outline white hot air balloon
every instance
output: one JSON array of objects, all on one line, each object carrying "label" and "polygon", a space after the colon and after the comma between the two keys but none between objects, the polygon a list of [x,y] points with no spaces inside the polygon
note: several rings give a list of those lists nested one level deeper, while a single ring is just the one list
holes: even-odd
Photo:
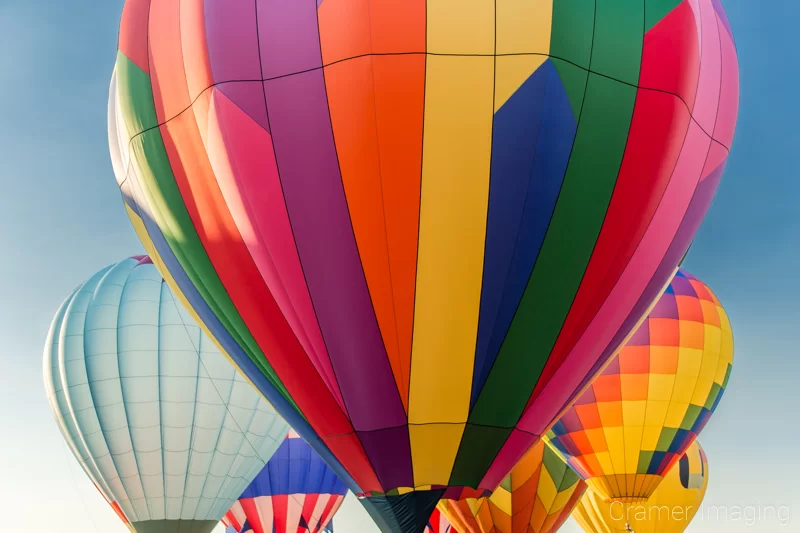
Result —
[{"label": "white hot air balloon", "polygon": [[61,432],[87,475],[129,528],[137,533],[210,533],[281,443],[290,428],[258,392],[239,374],[174,296],[149,258],[140,255],[103,269],[78,287],[61,306],[52,323],[44,350],[44,378],[47,395]]}]

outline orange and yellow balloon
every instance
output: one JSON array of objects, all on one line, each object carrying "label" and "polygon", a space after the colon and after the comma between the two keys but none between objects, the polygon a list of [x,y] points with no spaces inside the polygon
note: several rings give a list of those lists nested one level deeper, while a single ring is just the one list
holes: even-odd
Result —
[{"label": "orange and yellow balloon", "polygon": [[583,530],[589,533],[613,533],[624,530],[628,527],[637,533],[683,533],[700,508],[708,485],[708,464],[706,454],[696,440],[677,463],[669,471],[662,482],[647,502],[636,504],[624,504],[620,502],[606,502],[594,490],[588,490],[578,504],[572,515]]},{"label": "orange and yellow balloon", "polygon": [[718,300],[707,286],[689,273],[680,269],[650,314],[619,354],[553,427],[546,439],[603,499],[624,502],[645,501],[652,495],[667,472],[689,447],[703,428],[720,401],[731,373],[733,357],[733,337],[729,320]]},{"label": "orange and yellow balloon", "polygon": [[540,440],[526,454],[490,497],[466,498],[459,500],[442,500],[438,506],[460,533],[549,533],[558,530],[572,511],[586,489],[586,484],[560,457]]}]

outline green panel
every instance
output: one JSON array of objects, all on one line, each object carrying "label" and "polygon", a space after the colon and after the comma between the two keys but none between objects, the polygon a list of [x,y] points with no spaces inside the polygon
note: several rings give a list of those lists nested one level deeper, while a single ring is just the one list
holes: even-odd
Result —
[{"label": "green panel", "polygon": [[702,411],[702,407],[690,404],[682,422],[680,428],[685,430],[690,431],[700,415]]},{"label": "green panel", "polygon": [[636,472],[639,473],[647,473],[648,471],[654,455],[654,452],[650,451],[640,451],[638,464]]},{"label": "green panel", "polygon": [[119,104],[123,112],[128,140],[143,131],[156,127],[158,123],[152,91],[151,77],[142,70],[119,51],[115,67],[116,69],[119,100]]},{"label": "green panel", "polygon": [[590,63],[595,12],[595,0],[554,0],[553,7],[550,53],[552,57],[562,59],[588,70]]},{"label": "green panel", "polygon": [[723,391],[722,387],[718,383],[713,383],[711,390],[707,399],[704,405],[706,409],[710,410],[712,409],[717,398]]},{"label": "green panel", "polygon": [[[174,177],[159,128],[153,128],[136,135],[131,142],[131,156],[136,165],[144,199],[149,208],[154,220],[161,230],[166,241],[195,287],[228,332],[285,398],[297,408],[241,319],[216,273],[206,253],[186,208]],[[118,58],[118,89],[120,93],[120,102],[125,118],[138,128],[155,119],[153,99],[149,83],[149,76],[121,54]]]},{"label": "green panel", "polygon": [[542,462],[544,467],[550,475],[553,480],[558,484],[558,480],[564,476],[566,470],[569,468],[565,462],[546,446],[545,445]]},{"label": "green panel", "polygon": [[512,491],[512,483],[511,476],[510,474],[504,478],[499,487],[500,487],[510,492]]},{"label": "green panel", "polygon": [[512,428],[502,428],[471,425],[467,423],[456,458],[449,482],[450,486],[464,486],[476,488],[510,435]]},{"label": "green panel", "polygon": [[730,378],[732,369],[732,365],[728,364],[725,377],[723,381],[722,387],[723,389],[727,388],[728,382]]},{"label": "green panel", "polygon": [[595,74],[589,74],[585,101],[567,171],[551,222],[529,282],[491,372],[468,420],[476,424],[512,427],[517,423],[549,356],[574,299],[597,240],[617,178],[626,144],[636,93],[636,88]]},{"label": "green panel", "polygon": [[648,31],[681,3],[682,0],[645,0],[645,31]]},{"label": "green panel", "polygon": [[677,433],[677,428],[668,428],[666,427],[662,429],[655,451],[667,452],[674,441],[676,437]]},{"label": "green panel", "polygon": [[569,100],[576,122],[580,115],[586,89],[588,75],[588,71],[559,59],[551,58],[550,60],[556,68]]},{"label": "green panel", "polygon": [[595,29],[591,60],[591,71],[634,85],[638,84],[643,42],[644,22],[644,5],[642,0],[598,0],[596,12]]}]

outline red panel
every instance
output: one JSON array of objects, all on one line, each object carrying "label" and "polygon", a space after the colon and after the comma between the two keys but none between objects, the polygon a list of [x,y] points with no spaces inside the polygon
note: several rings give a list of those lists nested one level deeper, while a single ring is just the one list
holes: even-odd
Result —
[{"label": "red panel", "polygon": [[118,48],[120,52],[142,70],[149,74],[148,49],[147,37],[148,33],[148,22],[151,0],[127,0],[124,5],[120,25]]}]

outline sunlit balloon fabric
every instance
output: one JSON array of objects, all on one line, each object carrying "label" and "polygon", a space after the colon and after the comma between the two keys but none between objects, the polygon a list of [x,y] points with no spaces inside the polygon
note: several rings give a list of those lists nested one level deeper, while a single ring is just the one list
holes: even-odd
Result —
[{"label": "sunlit balloon fabric", "polygon": [[728,22],[717,0],[473,0],[332,0],[231,2],[227,0],[128,0],[124,7],[109,107],[110,142],[116,175],[131,218],[148,250],[209,331],[276,408],[334,467],[355,492],[389,505],[416,506],[415,533],[440,496],[458,497],[464,487],[491,491],[573,397],[586,376],[614,353],[666,285],[688,247],[716,191],[734,132],[738,98],[737,58]]},{"label": "sunlit balloon fabric", "polygon": [[61,306],[52,323],[44,350],[44,378],[47,395],[61,432],[89,478],[126,523],[139,533],[209,533],[281,443],[289,427],[214,346],[174,297],[148,257],[133,257],[101,270],[74,290]]},{"label": "sunlit balloon fabric", "polygon": [[733,359],[733,337],[729,320],[717,298],[706,285],[684,270],[679,271],[646,320],[622,350],[571,409],[556,423],[547,437],[551,443],[602,497],[634,501],[648,498],[667,471],[692,443],[720,402],[731,372]]},{"label": "sunlit balloon fabric", "polygon": [[580,501],[572,515],[581,527],[588,533],[616,533],[624,530],[627,523],[635,533],[682,533],[700,509],[708,484],[708,462],[705,453],[696,440],[681,458],[670,470],[648,501],[634,504],[608,503],[594,491],[589,490]]},{"label": "sunlit balloon fabric", "polygon": [[451,524],[443,513],[436,507],[428,520],[424,533],[459,533]]},{"label": "sunlit balloon fabric", "polygon": [[292,430],[280,447],[226,515],[227,523],[240,527],[237,531],[260,533],[318,533],[324,530],[344,500],[348,488],[314,451]]},{"label": "sunlit balloon fabric", "polygon": [[570,514],[586,489],[586,484],[560,457],[540,440],[526,454],[490,497],[477,499],[443,500],[438,505],[461,533],[553,533],[558,530]]}]

